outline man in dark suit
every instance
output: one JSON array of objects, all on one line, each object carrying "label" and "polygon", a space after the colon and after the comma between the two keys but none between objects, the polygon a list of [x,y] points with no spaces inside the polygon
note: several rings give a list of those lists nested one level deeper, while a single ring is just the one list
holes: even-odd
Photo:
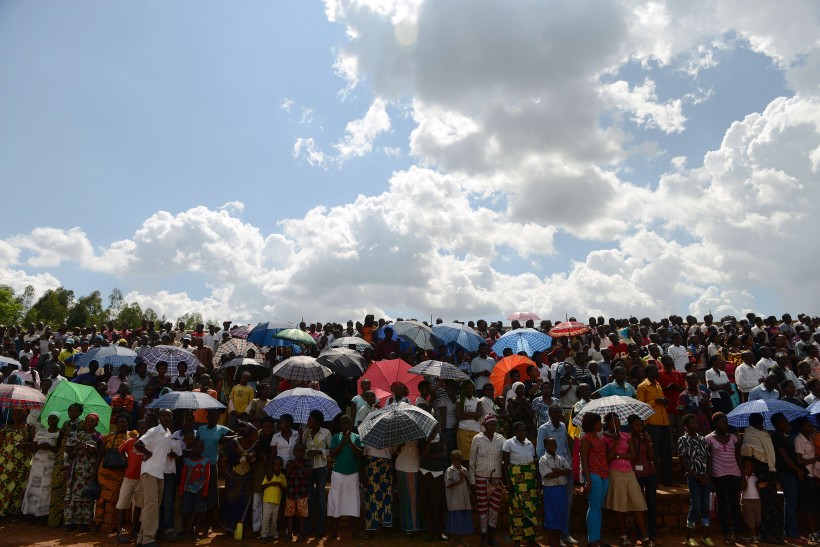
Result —
[{"label": "man in dark suit", "polygon": [[598,363],[594,361],[590,361],[587,366],[587,373],[585,376],[578,378],[579,382],[589,384],[593,392],[596,391],[608,383],[608,378],[599,372]]}]

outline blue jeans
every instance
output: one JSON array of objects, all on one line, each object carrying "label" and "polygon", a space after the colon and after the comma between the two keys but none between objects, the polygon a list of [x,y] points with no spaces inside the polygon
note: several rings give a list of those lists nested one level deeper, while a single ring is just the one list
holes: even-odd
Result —
[{"label": "blue jeans", "polygon": [[639,484],[643,491],[647,507],[648,535],[653,539],[657,537],[656,522],[656,515],[657,509],[656,505],[657,483],[657,474],[653,474],[637,478]]},{"label": "blue jeans", "polygon": [[314,469],[312,469],[308,485],[308,500],[309,508],[308,517],[305,528],[307,534],[324,534],[325,530],[326,516],[326,506],[325,489],[327,481],[327,466]]},{"label": "blue jeans", "polygon": [[792,474],[779,472],[778,477],[781,483],[784,499],[784,535],[789,538],[795,538],[799,537],[797,514],[799,499],[799,484],[797,476]]},{"label": "blue jeans", "polygon": [[590,488],[588,498],[588,509],[586,518],[588,537],[588,542],[595,542],[601,540],[602,509],[608,488],[609,480],[601,477],[593,473],[590,476]]},{"label": "blue jeans", "polygon": [[704,526],[709,526],[710,522],[709,511],[709,507],[711,488],[711,483],[702,484],[698,481],[688,476],[688,484],[690,495],[690,505],[687,519],[689,528],[694,528],[699,522]]},{"label": "blue jeans", "polygon": [[163,532],[173,531],[174,527],[175,495],[176,493],[176,474],[172,473],[165,473],[164,476],[159,528]]}]

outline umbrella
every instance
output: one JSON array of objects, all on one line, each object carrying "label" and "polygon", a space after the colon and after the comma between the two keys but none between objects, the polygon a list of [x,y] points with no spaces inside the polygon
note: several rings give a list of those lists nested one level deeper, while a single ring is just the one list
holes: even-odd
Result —
[{"label": "umbrella", "polygon": [[342,337],[334,340],[330,345],[331,348],[342,347],[347,348],[352,345],[358,351],[362,352],[368,348],[372,348],[372,345],[360,337],[350,336],[348,337]]},{"label": "umbrella", "polygon": [[233,338],[242,339],[247,339],[250,332],[252,328],[251,325],[242,325],[240,326],[232,326],[229,332]]},{"label": "umbrella", "polygon": [[87,367],[92,360],[96,360],[99,364],[101,369],[108,364],[112,365],[114,369],[118,369],[122,364],[133,364],[138,354],[131,349],[120,346],[108,346],[106,347],[94,348],[83,354],[78,358],[74,360],[75,366],[80,368]]},{"label": "umbrella", "polygon": [[269,415],[277,419],[284,414],[293,415],[295,423],[306,424],[311,410],[320,410],[323,414],[325,421],[329,421],[342,412],[334,399],[322,392],[308,388],[295,388],[279,394],[264,407],[264,411]]},{"label": "umbrella", "polygon": [[771,415],[778,413],[782,413],[790,421],[803,417],[809,416],[810,410],[786,401],[776,400],[756,400],[740,404],[726,415],[731,426],[744,428],[749,426],[748,418],[750,414],[758,413],[762,415],[764,419],[765,428],[772,431],[774,428],[771,422]]},{"label": "umbrella", "polygon": [[148,371],[152,372],[156,372],[156,364],[161,361],[165,361],[168,365],[168,375],[173,376],[180,374],[177,367],[180,362],[186,363],[189,371],[194,371],[200,364],[199,359],[190,352],[179,347],[166,345],[158,345],[141,351],[138,356],[146,362]]},{"label": "umbrella", "polygon": [[233,338],[223,343],[216,349],[212,362],[216,366],[221,365],[221,357],[224,355],[232,356],[232,358],[238,357],[242,358],[247,357],[247,353],[249,349],[254,350],[255,356],[251,358],[262,364],[265,361],[262,350],[255,344],[240,338]]},{"label": "umbrella", "polygon": [[452,379],[460,382],[471,380],[468,376],[458,368],[450,363],[434,360],[428,360],[412,367],[407,371],[413,374],[436,377],[443,379]]},{"label": "umbrella", "polygon": [[318,356],[317,361],[328,368],[336,374],[349,378],[358,377],[362,375],[366,364],[365,360],[359,352],[341,347],[336,348],[327,348]]},{"label": "umbrella", "polygon": [[224,377],[230,368],[235,368],[234,377],[238,378],[243,372],[250,372],[252,381],[258,381],[271,376],[271,369],[267,366],[256,361],[250,358],[237,357],[216,368],[217,375]]},{"label": "umbrella", "polygon": [[526,370],[528,366],[535,365],[535,362],[526,357],[518,355],[512,355],[498,361],[493,368],[489,380],[494,385],[496,395],[506,395],[502,393],[505,382],[505,378],[508,373],[514,369],[519,370],[522,378],[526,378]]},{"label": "umbrella", "polygon": [[0,356],[0,366],[4,367],[10,365],[16,367],[17,369],[21,368],[21,363],[18,361],[12,358],[4,356]]},{"label": "umbrella", "polygon": [[278,332],[274,335],[274,339],[277,339],[315,346],[317,343],[315,339],[308,333],[296,328],[288,328],[290,329],[285,329]]},{"label": "umbrella", "polygon": [[182,391],[167,393],[148,405],[147,408],[198,410],[201,409],[225,409],[225,406],[216,399],[206,393]]},{"label": "umbrella", "polygon": [[431,328],[417,321],[399,321],[390,325],[396,335],[418,347],[424,349],[437,349],[441,344],[440,340],[436,337]]},{"label": "umbrella", "polygon": [[275,343],[274,335],[279,332],[286,329],[292,329],[293,325],[289,323],[276,321],[268,321],[270,322],[259,323],[248,333],[247,340],[259,346],[267,346],[282,345]]},{"label": "umbrella", "polygon": [[539,316],[532,312],[524,311],[517,311],[507,318],[511,321],[514,320],[527,322],[529,320],[537,321],[541,320]]},{"label": "umbrella", "polygon": [[551,337],[539,331],[529,328],[511,330],[499,338],[492,347],[493,351],[498,355],[501,355],[504,349],[510,348],[515,354],[524,351],[527,355],[532,356],[535,351],[543,351],[551,347],[552,341]]},{"label": "umbrella", "polygon": [[452,343],[461,347],[468,351],[477,351],[480,344],[487,341],[473,329],[464,324],[456,323],[451,324],[443,324],[435,325],[432,330],[436,337],[442,342],[447,345]]},{"label": "umbrella", "polygon": [[586,325],[576,321],[568,321],[559,323],[552,328],[549,332],[549,335],[553,337],[570,337],[582,335],[588,333],[591,329]]},{"label": "umbrella", "polygon": [[330,369],[320,364],[317,359],[309,356],[294,356],[283,361],[274,367],[271,375],[295,381],[309,382],[314,381],[322,381],[333,373]]},{"label": "umbrella", "polygon": [[60,412],[60,428],[68,419],[68,407],[75,403],[83,404],[83,411],[79,419],[84,419],[89,413],[95,413],[99,415],[99,422],[96,428],[98,432],[106,435],[109,431],[109,425],[111,414],[111,408],[94,388],[87,386],[66,381],[61,381],[48,396],[40,416],[41,425],[48,427],[48,416],[54,411]]},{"label": "umbrella", "polygon": [[427,438],[437,425],[437,420],[429,413],[413,405],[406,403],[400,403],[372,412],[360,423],[358,429],[360,437],[363,443],[377,449],[382,449],[417,440]]},{"label": "umbrella", "polygon": [[409,372],[411,365],[400,359],[375,361],[362,376],[361,379],[370,379],[372,388],[378,388],[389,392],[392,382],[401,382],[407,387],[410,392],[409,399],[414,400],[419,396],[418,383],[422,380],[421,376]]},{"label": "umbrella", "polygon": [[0,407],[20,407],[24,409],[43,408],[46,398],[39,390],[29,387],[13,384],[4,384],[0,386]]},{"label": "umbrella", "polygon": [[633,414],[637,415],[643,420],[655,413],[650,405],[630,397],[615,395],[592,400],[577,414],[573,418],[573,424],[580,427],[583,415],[591,412],[603,416],[612,411],[617,414],[621,423],[626,424],[628,417]]}]

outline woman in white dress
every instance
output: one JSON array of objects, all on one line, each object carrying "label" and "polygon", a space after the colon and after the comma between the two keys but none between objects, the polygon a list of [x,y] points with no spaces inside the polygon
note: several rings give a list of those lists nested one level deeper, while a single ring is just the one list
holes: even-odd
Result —
[{"label": "woman in white dress", "polygon": [[34,515],[38,525],[46,524],[49,513],[52,471],[55,462],[57,441],[60,431],[58,427],[60,412],[52,412],[48,418],[48,428],[38,427],[33,440],[33,448],[34,454],[22,506],[22,513]]}]

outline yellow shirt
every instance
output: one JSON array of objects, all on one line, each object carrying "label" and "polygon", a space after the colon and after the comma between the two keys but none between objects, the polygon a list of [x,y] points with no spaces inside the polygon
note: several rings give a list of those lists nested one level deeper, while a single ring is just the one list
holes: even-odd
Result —
[{"label": "yellow shirt", "polygon": [[654,413],[644,421],[647,425],[666,426],[671,425],[668,416],[666,406],[655,402],[655,399],[664,398],[664,393],[659,383],[652,383],[647,379],[638,385],[637,392],[637,399],[650,405],[654,409]]},{"label": "yellow shirt", "polygon": [[233,404],[233,409],[238,413],[244,413],[254,398],[254,390],[249,386],[235,385],[231,391],[229,398]]},{"label": "yellow shirt", "polygon": [[65,374],[66,378],[72,378],[75,376],[77,368],[71,363],[65,363],[65,360],[75,354],[80,353],[79,350],[74,350],[70,351],[63,349],[58,356],[58,360],[64,363],[65,367]]},{"label": "yellow shirt", "polygon": [[[274,475],[264,478],[261,484],[263,488],[263,503],[280,504],[281,502],[283,491],[287,485],[287,481],[283,472],[278,475]],[[266,485],[277,484],[281,485],[281,488],[272,487],[265,489]]]}]

